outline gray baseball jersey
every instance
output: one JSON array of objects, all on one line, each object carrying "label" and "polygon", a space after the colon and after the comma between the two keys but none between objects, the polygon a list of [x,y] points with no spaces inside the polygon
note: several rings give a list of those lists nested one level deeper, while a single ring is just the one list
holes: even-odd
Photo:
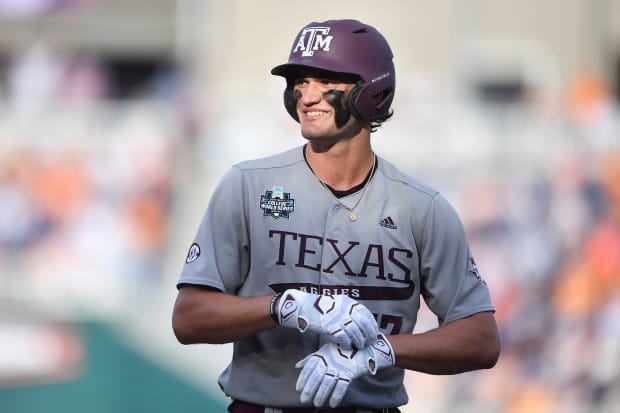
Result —
[{"label": "gray baseball jersey", "polygon": [[[214,191],[181,273],[178,286],[186,284],[207,286],[243,297],[269,295],[290,288],[321,294],[346,294],[364,304],[375,316],[381,331],[387,335],[411,333],[415,326],[421,295],[442,324],[480,312],[494,310],[486,284],[482,281],[472,257],[460,220],[452,207],[439,193],[419,183],[382,158],[378,158],[377,169],[355,210],[358,219],[351,221],[348,212],[320,183],[309,168],[303,156],[303,147],[298,147],[274,156],[238,163],[225,174]],[[294,368],[295,363],[320,347],[319,337],[312,333],[301,333],[294,329],[277,326],[235,343],[233,359],[218,381],[227,396],[257,404],[277,407],[301,405],[295,385],[299,370]],[[350,385],[342,404],[380,408],[404,405],[409,400],[403,384],[404,370],[394,367],[379,371],[375,376],[361,376]],[[359,191],[340,200],[351,207],[360,195]]]}]

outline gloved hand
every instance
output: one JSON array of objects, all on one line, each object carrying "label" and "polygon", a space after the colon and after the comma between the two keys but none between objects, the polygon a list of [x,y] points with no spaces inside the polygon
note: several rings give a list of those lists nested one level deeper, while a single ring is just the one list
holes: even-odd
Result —
[{"label": "gloved hand", "polygon": [[369,310],[362,304],[345,295],[337,295],[333,296],[312,294],[293,289],[285,291],[279,299],[277,317],[278,323],[284,326],[298,329],[302,332],[311,331],[328,336],[326,340],[335,342],[346,348],[354,347],[359,349],[363,348],[369,343],[374,341],[378,333],[378,329],[375,318]]},{"label": "gloved hand", "polygon": [[395,365],[395,358],[393,350],[385,335],[379,333],[375,342],[361,350],[351,349],[345,349],[334,343],[326,343],[317,351],[307,356],[296,364],[296,368],[302,368],[296,384],[296,390],[301,392],[300,399],[302,403],[313,402],[314,406],[323,407],[329,399],[329,406],[335,408],[340,404],[352,380],[364,374],[374,375],[377,370]]}]

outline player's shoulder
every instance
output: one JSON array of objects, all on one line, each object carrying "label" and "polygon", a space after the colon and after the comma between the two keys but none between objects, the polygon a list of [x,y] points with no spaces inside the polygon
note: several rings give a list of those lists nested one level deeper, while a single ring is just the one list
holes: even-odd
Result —
[{"label": "player's shoulder", "polygon": [[303,156],[303,147],[298,146],[270,156],[248,160],[242,161],[234,165],[234,167],[242,171],[249,171],[263,169],[283,168],[303,162],[305,162]]},{"label": "player's shoulder", "polygon": [[404,190],[411,193],[411,194],[430,199],[434,198],[439,194],[437,190],[421,182],[410,175],[402,171],[400,168],[383,158],[380,158],[380,162],[385,179],[393,183],[393,184],[401,186]]},{"label": "player's shoulder", "polygon": [[425,220],[429,214],[440,215],[442,221],[455,223],[454,229],[460,226],[460,219],[456,211],[449,201],[437,190],[428,185],[423,183],[404,172],[389,161],[381,160],[383,174],[387,187],[385,196],[390,197],[404,198],[404,202],[419,212],[410,215],[413,220]]}]

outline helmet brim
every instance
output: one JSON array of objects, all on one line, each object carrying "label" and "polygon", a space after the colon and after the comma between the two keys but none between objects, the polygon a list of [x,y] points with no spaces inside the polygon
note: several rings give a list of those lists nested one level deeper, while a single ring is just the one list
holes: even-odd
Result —
[{"label": "helmet brim", "polygon": [[272,76],[273,75],[281,76],[288,79],[301,76],[312,75],[315,77],[324,77],[337,79],[341,79],[344,81],[356,82],[360,79],[359,75],[352,73],[335,71],[315,66],[304,65],[292,63],[286,63],[274,67],[271,71]]}]

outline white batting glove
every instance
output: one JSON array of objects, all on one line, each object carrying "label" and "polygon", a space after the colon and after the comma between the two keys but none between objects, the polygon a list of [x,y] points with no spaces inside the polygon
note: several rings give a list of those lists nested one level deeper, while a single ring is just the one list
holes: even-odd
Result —
[{"label": "white batting glove", "polygon": [[297,328],[300,332],[311,331],[325,335],[329,341],[333,341],[346,348],[354,347],[360,349],[365,347],[368,343],[373,342],[378,333],[378,329],[375,318],[369,310],[362,304],[345,295],[337,295],[333,296],[312,294],[293,289],[289,289],[284,292],[280,298],[278,305],[278,323],[286,327]]},{"label": "white batting glove", "polygon": [[395,358],[393,350],[385,335],[379,333],[375,342],[361,350],[351,349],[345,349],[334,343],[326,343],[317,351],[304,358],[296,364],[296,368],[302,368],[296,384],[296,390],[301,392],[300,401],[306,403],[312,401],[315,407],[323,407],[329,400],[329,406],[335,408],[340,404],[352,380],[364,374],[374,375],[377,370],[395,365]]}]

